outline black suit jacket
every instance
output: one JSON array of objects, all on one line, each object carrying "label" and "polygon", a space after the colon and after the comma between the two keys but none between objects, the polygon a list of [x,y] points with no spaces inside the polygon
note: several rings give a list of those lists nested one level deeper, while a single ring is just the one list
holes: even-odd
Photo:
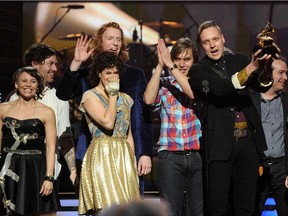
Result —
[{"label": "black suit jacket", "polygon": [[256,89],[259,87],[257,73],[249,79],[247,86],[243,89],[237,90],[232,83],[231,76],[244,68],[249,64],[249,60],[247,56],[241,53],[226,53],[222,58],[225,62],[225,63],[228,74],[227,76],[223,76],[213,70],[212,66],[215,62],[206,56],[198,63],[193,65],[189,72],[189,82],[197,101],[198,99],[203,105],[205,110],[206,98],[204,93],[202,84],[203,80],[207,80],[209,84],[209,91],[207,95],[207,128],[206,132],[208,133],[206,142],[208,143],[209,155],[209,161],[224,160],[228,160],[231,156],[233,144],[235,142],[234,129],[236,110],[244,112],[250,131],[253,132],[253,137],[257,149],[259,153],[263,152],[267,147],[260,119],[250,97],[250,87]]},{"label": "black suit jacket", "polygon": [[[286,174],[288,174],[288,139],[287,135],[288,129],[288,93],[284,92],[282,92],[281,97],[282,104],[284,117],[283,119],[284,131],[284,140],[285,154],[285,158]],[[259,92],[252,91],[251,94],[252,100],[257,110],[260,119],[261,117],[261,96]]]},{"label": "black suit jacket", "polygon": [[[126,71],[122,75],[120,79],[120,91],[128,94],[134,100],[134,104],[131,111],[131,127],[133,135],[135,148],[135,154],[138,161],[141,155],[147,155],[151,156],[153,152],[152,125],[151,121],[152,115],[149,107],[144,103],[143,96],[147,83],[145,76],[144,71],[130,66],[126,64]],[[69,68],[66,68],[59,82],[56,92],[57,97],[63,100],[68,100],[83,95],[84,91],[85,91],[91,88],[87,79],[90,69],[90,67],[80,68],[76,73],[72,73]],[[91,136],[89,131],[87,125],[86,121],[82,121],[82,128],[81,128],[88,138],[88,140],[91,140]]]}]

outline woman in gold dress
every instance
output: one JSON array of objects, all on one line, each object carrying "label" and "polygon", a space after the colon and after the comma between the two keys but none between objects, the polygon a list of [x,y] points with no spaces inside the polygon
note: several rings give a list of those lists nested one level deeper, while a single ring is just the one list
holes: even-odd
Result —
[{"label": "woman in gold dress", "polygon": [[92,136],[92,140],[86,153],[83,161],[81,173],[78,214],[93,214],[114,204],[122,204],[134,200],[140,199],[139,189],[133,138],[130,125],[130,111],[133,104],[132,98],[128,95],[119,91],[119,80],[120,74],[125,70],[124,64],[120,58],[111,52],[101,52],[94,59],[89,79],[94,87],[84,93],[80,106],[80,110],[84,112]]}]

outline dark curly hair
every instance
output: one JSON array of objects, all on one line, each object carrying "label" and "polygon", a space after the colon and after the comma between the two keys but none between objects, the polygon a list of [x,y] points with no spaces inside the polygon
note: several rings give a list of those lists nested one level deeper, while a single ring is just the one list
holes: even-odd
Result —
[{"label": "dark curly hair", "polygon": [[37,62],[38,64],[42,64],[45,60],[46,59],[50,57],[55,55],[56,57],[56,51],[50,46],[44,43],[34,43],[24,52],[23,61],[24,65],[27,66],[31,66],[33,61]]},{"label": "dark curly hair", "polygon": [[119,73],[119,77],[125,70],[125,66],[120,56],[118,56],[113,53],[108,51],[98,53],[93,59],[93,62],[90,70],[88,78],[91,86],[92,88],[97,86],[99,84],[100,80],[99,75],[103,70],[112,68],[116,67]]},{"label": "dark curly hair", "polygon": [[[18,69],[13,75],[13,79],[14,83],[17,83],[20,75],[25,72],[27,73],[36,79],[38,84],[38,89],[35,96],[35,99],[41,99],[43,95],[44,85],[44,79],[42,75],[37,71],[38,70],[32,67],[28,66],[27,67],[23,67]],[[17,93],[19,96],[18,90]]]}]

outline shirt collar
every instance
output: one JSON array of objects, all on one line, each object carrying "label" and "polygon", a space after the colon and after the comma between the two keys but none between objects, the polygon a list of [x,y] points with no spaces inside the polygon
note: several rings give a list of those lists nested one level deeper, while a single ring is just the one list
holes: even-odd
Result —
[{"label": "shirt collar", "polygon": [[271,99],[264,99],[262,95],[261,96],[261,101],[265,103],[278,99],[282,94],[282,92],[278,92],[280,93],[277,93],[277,95]]}]

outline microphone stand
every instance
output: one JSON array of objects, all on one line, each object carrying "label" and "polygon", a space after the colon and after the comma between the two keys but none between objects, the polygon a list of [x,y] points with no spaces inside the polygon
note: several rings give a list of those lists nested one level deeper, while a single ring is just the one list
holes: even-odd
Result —
[{"label": "microphone stand", "polygon": [[50,34],[61,21],[64,17],[70,10],[70,8],[67,8],[66,12],[62,15],[56,23],[54,23],[54,24],[50,30],[43,36],[40,42],[43,42],[46,37]]},{"label": "microphone stand", "polygon": [[[189,29],[190,29],[194,26],[196,26],[198,29],[199,25],[198,23],[190,13],[188,9],[186,8],[184,4],[180,4],[183,9],[184,9],[188,16],[193,22],[194,24],[191,25],[188,29],[188,33],[190,33]],[[198,50],[200,50],[200,47],[198,42],[197,45]],[[187,32],[187,28],[183,34],[184,36],[185,32]]]},{"label": "microphone stand", "polygon": [[143,25],[143,20],[139,20],[140,30],[140,39],[139,40],[141,44],[143,43],[142,39],[143,35],[142,33]]},{"label": "microphone stand", "polygon": [[[140,30],[140,37],[139,42],[140,40],[140,52],[141,52],[140,54],[141,58],[140,67],[143,71],[144,64],[143,63],[144,56],[143,45],[142,34],[143,20],[139,20]],[[145,74],[145,71],[144,72]]]},{"label": "microphone stand", "polygon": [[198,29],[199,25],[197,21],[196,21],[190,13],[188,9],[186,8],[184,4],[180,4],[185,11],[188,15],[189,17],[197,27]]},{"label": "microphone stand", "polygon": [[203,87],[203,91],[205,94],[204,104],[203,121],[203,140],[204,166],[204,186],[204,216],[210,216],[210,194],[209,167],[210,160],[209,155],[208,133],[208,95],[209,89],[206,85],[206,87]]}]

